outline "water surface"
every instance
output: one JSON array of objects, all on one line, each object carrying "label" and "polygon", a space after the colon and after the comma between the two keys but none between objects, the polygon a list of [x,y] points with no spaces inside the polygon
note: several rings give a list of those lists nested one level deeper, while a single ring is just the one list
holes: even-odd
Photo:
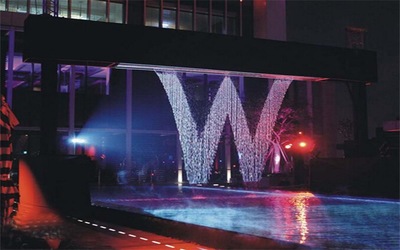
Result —
[{"label": "water surface", "polygon": [[316,195],[308,192],[235,190],[223,188],[217,188],[165,186],[143,187],[126,186],[122,187],[111,187],[93,188],[92,193],[92,204],[111,207],[129,211],[138,211],[158,217],[198,225],[275,239],[283,240],[298,243],[317,248],[395,249],[400,249],[400,202],[396,200]]}]

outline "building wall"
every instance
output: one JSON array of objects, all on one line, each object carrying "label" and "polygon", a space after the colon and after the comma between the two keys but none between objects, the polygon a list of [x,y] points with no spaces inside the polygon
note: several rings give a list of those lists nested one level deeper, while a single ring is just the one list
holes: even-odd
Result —
[{"label": "building wall", "polygon": [[254,7],[254,22],[253,20],[254,28],[254,37],[257,38],[286,41],[286,0],[270,1],[266,0],[253,1]]},{"label": "building wall", "polygon": [[[85,13],[79,13],[75,1],[61,1],[60,16],[71,18],[78,18],[109,22],[127,23],[141,25],[152,25],[165,28],[167,20],[174,19],[175,27],[206,32],[215,32],[232,35],[252,36],[258,38],[296,41],[344,47],[344,24],[352,23],[352,19],[344,19],[337,26],[329,20],[332,16],[325,14],[329,9],[319,10],[307,7],[307,3],[299,3],[282,1],[269,1],[265,0],[255,1],[246,0],[240,1],[225,1],[226,5],[221,2],[195,1],[196,5],[182,2],[178,5],[169,1],[152,1],[106,1],[104,6],[98,1],[92,0],[90,5],[84,4],[82,9]],[[349,98],[346,88],[333,87],[343,83],[332,83],[332,86],[323,86],[318,83],[313,83],[314,95],[306,95],[306,85],[302,83],[294,83],[288,91],[297,104],[312,103],[315,109],[324,113],[315,114],[314,131],[309,131],[322,139],[321,146],[324,156],[338,156],[335,145],[338,141],[336,134],[338,120],[348,113],[341,110],[349,104]],[[77,74],[82,84],[76,91],[77,107],[77,115],[76,126],[83,126],[89,114],[93,113],[93,105],[84,101],[95,103],[94,99],[101,99],[109,94],[92,84],[100,79],[92,79],[88,74],[92,69],[83,67]],[[0,3],[2,31],[4,35],[10,27],[15,27],[20,30],[27,13],[41,14],[40,6],[33,5],[33,1],[25,1],[28,7],[20,9],[26,13],[16,13],[13,1],[8,0]],[[112,71],[103,75],[101,81],[108,81],[110,88],[110,96],[114,95],[116,90],[125,88],[124,78],[119,78],[118,72]],[[31,78],[31,85],[22,89],[15,89],[16,101],[27,95],[25,91],[40,91],[40,87],[35,86],[35,81],[40,83],[40,78],[35,79],[35,65],[25,65],[21,66],[32,67],[34,72],[25,76]],[[28,114],[28,119],[22,118],[24,127],[37,126],[33,112],[15,105],[18,112],[24,112]],[[59,100],[66,100],[59,113],[64,114],[68,112],[68,102],[63,93]],[[61,82],[64,78],[63,72],[68,75],[67,71],[63,71],[63,67],[69,65],[61,65],[59,73]],[[66,116],[60,120],[60,126],[64,127],[66,123]],[[6,79],[3,72],[2,77],[3,87]],[[343,97],[346,101],[341,102],[339,97]],[[339,111],[334,110],[340,104]],[[16,48],[20,47],[18,39]],[[21,49],[15,52],[21,54]],[[60,81],[60,91],[63,86]],[[28,107],[35,109],[35,105]]]},{"label": "building wall", "polygon": [[[354,27],[366,29],[364,46],[366,50],[376,51],[378,63],[378,81],[367,86],[367,101],[369,138],[374,138],[376,127],[381,127],[384,121],[396,119],[399,114],[399,30],[399,1],[291,1],[287,1],[287,34],[288,41],[292,41],[341,47],[346,47],[346,27]],[[351,98],[344,82],[336,82],[337,93],[338,121],[345,119],[353,120],[351,108]]]}]

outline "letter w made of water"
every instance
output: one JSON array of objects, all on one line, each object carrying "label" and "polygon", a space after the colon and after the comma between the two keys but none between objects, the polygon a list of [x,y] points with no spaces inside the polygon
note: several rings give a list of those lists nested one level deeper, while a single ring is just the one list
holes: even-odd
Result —
[{"label": "letter w made of water", "polygon": [[175,72],[156,72],[167,94],[171,106],[178,131],[185,164],[185,168],[188,180],[190,184],[204,183],[208,182],[212,165],[216,154],[220,137],[227,117],[230,122],[239,157],[240,170],[245,182],[255,182],[260,180],[269,143],[277,115],[287,90],[292,80],[284,80],[278,79],[274,81],[264,103],[254,137],[252,137],[249,128],[241,101],[234,85],[230,77],[226,76],[222,81],[207,116],[204,128],[202,132],[197,132],[197,125],[191,113],[188,100],[183,88],[181,80]]}]

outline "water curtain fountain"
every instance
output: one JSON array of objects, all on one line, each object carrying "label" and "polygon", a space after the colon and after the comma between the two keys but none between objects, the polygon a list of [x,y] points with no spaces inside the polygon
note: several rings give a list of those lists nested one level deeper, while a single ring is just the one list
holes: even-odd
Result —
[{"label": "water curtain fountain", "polygon": [[187,177],[190,184],[204,183],[208,183],[214,159],[217,151],[219,139],[223,130],[226,119],[229,119],[239,156],[240,171],[244,182],[256,182],[260,180],[265,163],[265,156],[267,152],[272,131],[279,110],[291,80],[275,80],[264,103],[254,137],[251,135],[242,104],[237,91],[230,77],[224,77],[221,83],[207,116],[203,131],[198,131],[196,123],[191,113],[188,100],[183,88],[182,81],[175,72],[157,72],[165,90],[172,108],[174,117],[179,135]]}]

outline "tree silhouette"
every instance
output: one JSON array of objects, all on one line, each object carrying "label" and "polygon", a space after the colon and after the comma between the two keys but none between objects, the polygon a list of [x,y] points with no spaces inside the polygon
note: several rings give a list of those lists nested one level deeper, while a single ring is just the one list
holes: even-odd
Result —
[{"label": "tree silhouette", "polygon": [[[294,140],[298,134],[305,126],[308,122],[310,118],[306,111],[303,107],[297,106],[287,101],[283,103],[278,115],[274,128],[270,142],[269,150],[265,158],[266,165],[265,168],[265,172],[270,173],[286,173],[291,171],[291,166],[293,166],[291,157],[287,153],[284,146]],[[282,165],[282,159],[283,161],[283,168]]]}]

